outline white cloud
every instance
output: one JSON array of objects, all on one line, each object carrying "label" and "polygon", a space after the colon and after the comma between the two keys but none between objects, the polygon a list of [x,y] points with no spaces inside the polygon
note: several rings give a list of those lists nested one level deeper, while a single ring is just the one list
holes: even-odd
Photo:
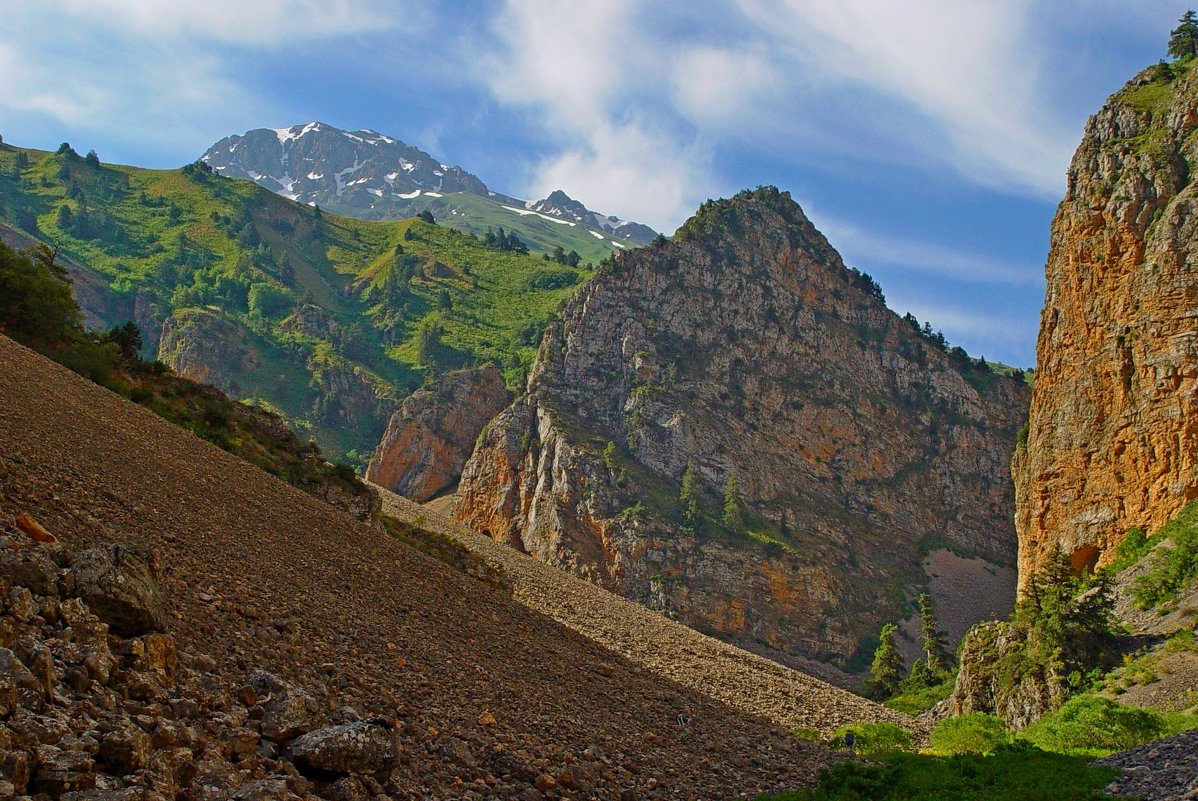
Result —
[{"label": "white cloud", "polygon": [[[863,92],[897,101],[924,119],[908,131],[894,130],[922,149],[924,159],[947,159],[961,174],[980,184],[1049,196],[1058,196],[1076,133],[1053,112],[1030,25],[1028,0],[997,3],[980,0],[908,0],[902,3],[850,0],[829,3],[818,0],[737,0],[739,6],[798,72],[820,75],[825,88]],[[865,96],[855,112],[866,118],[874,109]],[[898,120],[890,115],[873,123],[886,128]]]}]

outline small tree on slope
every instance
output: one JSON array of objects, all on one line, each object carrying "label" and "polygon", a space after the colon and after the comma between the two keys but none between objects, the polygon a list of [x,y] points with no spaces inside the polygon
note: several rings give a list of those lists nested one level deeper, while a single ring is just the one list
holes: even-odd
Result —
[{"label": "small tree on slope", "polygon": [[922,593],[918,599],[920,622],[920,633],[922,637],[926,663],[929,670],[934,674],[940,674],[949,668],[949,654],[947,646],[947,635],[939,627],[932,600],[928,594]]},{"label": "small tree on slope", "polygon": [[888,622],[881,628],[879,644],[875,652],[871,668],[872,686],[876,695],[880,697],[889,697],[896,692],[904,677],[905,665],[897,644],[897,625]]}]

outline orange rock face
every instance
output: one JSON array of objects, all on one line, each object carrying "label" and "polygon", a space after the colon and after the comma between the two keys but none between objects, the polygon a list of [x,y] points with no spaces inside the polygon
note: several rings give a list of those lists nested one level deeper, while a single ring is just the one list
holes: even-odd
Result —
[{"label": "orange rock face", "polygon": [[429,500],[455,484],[480,432],[489,420],[507,405],[511,396],[498,369],[490,365],[481,369],[456,371],[441,377],[436,389],[421,389],[411,395],[393,415],[366,472],[367,480],[418,502]]},{"label": "orange rock face", "polygon": [[1021,445],[1014,460],[1021,583],[1055,550],[1062,550],[1079,570],[1108,564],[1131,527],[1153,533],[1198,493],[1198,219],[1198,198],[1187,166],[1198,154],[1195,136],[1198,83],[1193,72],[1173,80],[1154,67],[1125,86],[1090,122],[1069,170],[1067,194],[1055,217],[1046,272],[1047,290],[1037,348],[1038,362],[1026,446]]}]

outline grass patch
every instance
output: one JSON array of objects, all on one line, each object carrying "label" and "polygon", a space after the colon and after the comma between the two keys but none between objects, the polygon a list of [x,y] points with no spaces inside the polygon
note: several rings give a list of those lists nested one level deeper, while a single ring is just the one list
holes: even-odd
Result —
[{"label": "grass patch", "polygon": [[983,754],[994,753],[1001,747],[1010,743],[1012,739],[1000,718],[983,713],[973,713],[941,721],[930,734],[930,753],[941,756],[950,756],[964,754]]},{"label": "grass patch", "polygon": [[884,705],[892,709],[912,715],[917,715],[928,710],[952,694],[955,682],[955,675],[945,681],[930,687],[900,693],[885,701]]},{"label": "grass patch", "polygon": [[898,753],[882,756],[876,764],[846,762],[821,773],[819,785],[813,789],[773,796],[761,796],[758,801],[1110,801],[1113,797],[1100,793],[1101,789],[1119,774],[1115,769],[1091,766],[1086,759],[1048,753],[1035,749],[1005,746],[992,755],[966,755],[947,757]]}]

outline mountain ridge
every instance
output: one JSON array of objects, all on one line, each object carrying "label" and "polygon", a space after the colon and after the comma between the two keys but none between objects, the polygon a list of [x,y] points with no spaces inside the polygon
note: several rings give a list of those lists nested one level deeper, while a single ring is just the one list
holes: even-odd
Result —
[{"label": "mountain ridge", "polygon": [[524,209],[572,225],[578,225],[628,246],[645,245],[658,234],[646,225],[591,211],[559,189],[541,201],[526,201],[490,190],[482,180],[458,166],[447,165],[421,149],[372,130],[346,131],[318,121],[278,129],[260,128],[222,138],[199,157],[219,174],[249,179],[274,192],[301,203],[316,204],[342,214],[365,219],[394,219],[410,216],[425,208],[448,209],[450,217],[469,213],[463,208],[454,208],[446,196],[462,193],[473,195],[520,218]]}]

